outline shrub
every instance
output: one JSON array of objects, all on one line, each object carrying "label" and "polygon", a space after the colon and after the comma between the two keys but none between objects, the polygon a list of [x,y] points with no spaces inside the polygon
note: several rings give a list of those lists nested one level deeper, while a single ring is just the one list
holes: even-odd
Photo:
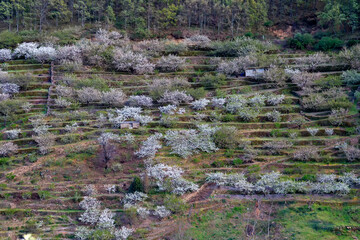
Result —
[{"label": "shrub", "polygon": [[179,197],[172,195],[167,195],[164,200],[164,206],[172,212],[175,213],[184,213],[184,212],[187,208],[187,204]]},{"label": "shrub", "polygon": [[135,176],[128,190],[128,192],[132,193],[137,192],[144,192],[144,188],[143,184],[141,180],[138,176]]},{"label": "shrub", "polygon": [[279,111],[275,110],[274,110],[271,112],[266,113],[266,115],[267,119],[273,122],[280,122],[281,120],[281,113]]},{"label": "shrub", "polygon": [[237,129],[235,127],[231,127],[223,126],[216,130],[216,131],[213,137],[215,143],[217,147],[225,149],[233,149],[237,148],[240,142],[239,139],[240,139],[238,133]]},{"label": "shrub", "polygon": [[243,74],[248,67],[253,66],[257,63],[257,61],[256,57],[249,55],[251,56],[239,57],[233,60],[226,61],[222,61],[219,65],[217,71],[224,74],[229,75],[239,76],[239,75]]},{"label": "shrub", "polygon": [[186,51],[187,50],[187,46],[185,44],[181,43],[176,43],[170,42],[165,44],[165,48],[164,50],[166,54],[171,54],[178,55]]},{"label": "shrub", "polygon": [[158,61],[156,64],[156,68],[164,72],[171,72],[178,71],[183,69],[185,63],[185,59],[174,55],[170,55],[166,56],[162,56]]},{"label": "shrub", "polygon": [[339,38],[323,37],[315,46],[315,48],[316,50],[325,51],[333,50],[342,48],[344,44],[344,41],[340,40]]},{"label": "shrub", "polygon": [[18,149],[18,146],[15,144],[11,142],[6,142],[8,143],[1,143],[0,146],[0,155],[1,157],[5,157],[10,156],[16,153],[17,153]]},{"label": "shrub", "polygon": [[299,33],[296,33],[294,37],[288,40],[288,44],[291,48],[302,49],[302,50],[307,48],[311,47],[311,46],[315,41],[312,35],[308,33],[303,34]]},{"label": "shrub", "polygon": [[207,91],[202,87],[198,88],[191,88],[186,90],[187,93],[195,99],[200,99],[206,97],[207,93]]},{"label": "shrub", "polygon": [[114,52],[113,63],[116,69],[120,71],[132,72],[138,74],[148,74],[153,72],[154,70],[155,65],[149,62],[149,60],[143,55],[139,53],[135,53],[131,51],[117,48]]},{"label": "shrub", "polygon": [[200,80],[201,85],[206,89],[214,89],[218,88],[226,83],[226,76],[222,74],[213,75],[209,74],[205,74],[204,76],[200,77],[199,82]]},{"label": "shrub", "polygon": [[339,109],[333,109],[329,117],[329,120],[332,125],[338,126],[342,125],[344,121],[347,117],[348,113],[348,110],[341,108]]},{"label": "shrub", "polygon": [[3,62],[8,61],[12,59],[12,53],[10,49],[0,49],[0,61]]},{"label": "shrub", "polygon": [[270,50],[274,50],[276,49],[275,45],[274,45],[269,42],[262,42],[262,41],[246,37],[242,37],[240,38],[236,38],[235,41],[224,41],[214,42],[211,44],[211,48],[215,49],[209,54],[213,56],[224,57],[233,57],[244,56],[258,52],[262,52]]},{"label": "shrub", "polygon": [[356,72],[358,71],[353,70],[349,70],[345,72],[343,72],[342,77],[343,81],[348,85],[355,85],[360,83],[360,73]]},{"label": "shrub", "polygon": [[0,34],[0,48],[10,48],[12,49],[16,47],[22,40],[21,36],[14,32],[8,31],[2,31]]}]

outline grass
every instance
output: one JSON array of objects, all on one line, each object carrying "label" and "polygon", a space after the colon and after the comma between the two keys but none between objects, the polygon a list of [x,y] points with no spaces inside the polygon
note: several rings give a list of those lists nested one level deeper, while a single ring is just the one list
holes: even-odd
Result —
[{"label": "grass", "polygon": [[319,239],[356,239],[360,237],[360,230],[351,230],[351,228],[360,226],[360,206],[341,206],[337,207],[331,206],[321,206],[316,204],[311,206],[304,205],[302,206],[292,206],[284,209],[279,212],[276,221],[283,226],[282,232],[283,238],[281,239],[302,239],[306,240]]}]

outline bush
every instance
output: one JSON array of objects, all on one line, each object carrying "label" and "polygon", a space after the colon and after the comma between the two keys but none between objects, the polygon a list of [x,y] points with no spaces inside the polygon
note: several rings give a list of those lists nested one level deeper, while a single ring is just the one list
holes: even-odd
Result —
[{"label": "bush", "polygon": [[138,176],[135,176],[128,190],[128,192],[132,193],[137,192],[144,192],[144,188],[143,184],[141,180]]},{"label": "bush", "polygon": [[17,34],[18,33],[7,31],[2,31],[0,34],[0,48],[9,48],[13,49],[14,48],[21,42],[22,42],[22,37]]},{"label": "bush", "polygon": [[315,49],[317,50],[326,51],[332,50],[339,49],[343,47],[344,43],[343,41],[337,38],[325,37],[324,37],[315,45]]},{"label": "bush", "polygon": [[185,212],[185,211],[188,207],[187,205],[181,198],[174,195],[167,195],[164,200],[164,206],[172,212],[176,214],[180,214]]},{"label": "bush", "polygon": [[205,74],[204,76],[200,77],[199,81],[204,88],[207,89],[211,89],[209,90],[215,89],[226,84],[226,76],[223,74],[211,75],[213,74]]},{"label": "bush", "polygon": [[206,97],[207,91],[202,87],[198,88],[191,88],[187,90],[186,89],[186,93],[193,97],[195,99],[200,99]]},{"label": "bush", "polygon": [[240,137],[239,137],[237,129],[235,127],[231,127],[223,126],[224,127],[220,127],[215,133],[213,137],[215,143],[217,147],[225,149],[236,149],[238,146],[240,142]]},{"label": "bush", "polygon": [[225,57],[234,57],[245,56],[254,53],[258,52],[262,52],[276,49],[276,47],[272,44],[268,42],[263,42],[259,40],[254,39],[247,37],[243,37],[235,39],[235,41],[229,41],[215,42],[211,43],[211,49],[215,49],[208,54],[212,56]]},{"label": "bush", "polygon": [[355,85],[360,83],[360,73],[354,70],[349,70],[345,72],[343,72],[342,76],[342,80],[348,85]]},{"label": "bush", "polygon": [[288,40],[288,44],[291,48],[302,49],[306,49],[312,46],[312,45],[315,41],[312,35],[308,33],[302,34],[301,33],[297,33],[294,37]]},{"label": "bush", "polygon": [[178,55],[186,51],[187,50],[187,46],[185,44],[181,43],[176,43],[170,42],[165,45],[165,50],[164,50],[166,54],[171,54]]}]

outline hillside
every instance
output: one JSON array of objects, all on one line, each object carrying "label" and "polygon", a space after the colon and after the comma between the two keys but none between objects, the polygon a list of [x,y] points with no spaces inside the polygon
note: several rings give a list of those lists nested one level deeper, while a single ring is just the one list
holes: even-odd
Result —
[{"label": "hillside", "polygon": [[52,45],[30,42],[20,44],[12,50],[1,48],[0,97],[0,222],[0,239],[23,239],[27,233],[30,239],[300,239],[356,239],[360,237],[360,205],[359,94],[360,72],[359,45],[337,52],[288,51],[272,43],[245,37],[216,42],[203,35],[195,35],[182,40],[159,40],[131,41],[122,33],[100,29],[94,34],[75,41],[74,45]]}]

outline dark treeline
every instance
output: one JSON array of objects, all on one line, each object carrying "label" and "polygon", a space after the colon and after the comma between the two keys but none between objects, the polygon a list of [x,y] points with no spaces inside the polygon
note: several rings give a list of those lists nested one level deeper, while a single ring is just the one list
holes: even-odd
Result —
[{"label": "dark treeline", "polygon": [[315,25],[325,28],[330,27],[335,31],[356,31],[359,26],[359,11],[360,0],[2,0],[0,6],[0,16],[10,31],[31,30],[42,30],[47,27],[68,24],[78,24],[83,26],[87,23],[96,23],[113,24],[120,29],[142,33],[168,29],[174,27],[193,27],[220,32],[227,31],[233,34],[248,31],[261,31],[275,24],[298,25]]}]

